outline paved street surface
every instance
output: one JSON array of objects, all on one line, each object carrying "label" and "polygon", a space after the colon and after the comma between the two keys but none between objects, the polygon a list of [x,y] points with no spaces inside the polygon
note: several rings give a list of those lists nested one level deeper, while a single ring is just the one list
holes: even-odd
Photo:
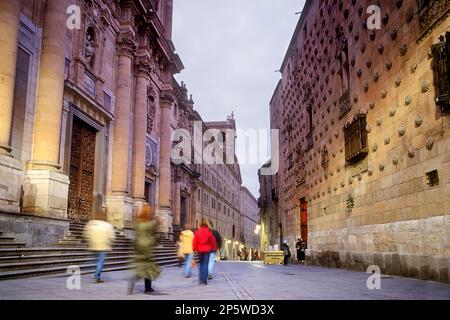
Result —
[{"label": "paved street surface", "polygon": [[101,284],[92,283],[93,275],[83,275],[81,279],[81,290],[70,290],[66,288],[66,277],[52,277],[0,281],[0,299],[146,299],[195,300],[199,299],[216,300],[222,299],[227,300],[263,299],[276,300],[311,299],[450,299],[450,285],[445,284],[391,276],[382,276],[380,290],[369,290],[366,285],[369,274],[345,270],[293,265],[287,267],[270,265],[265,265],[259,262],[218,262],[215,269],[215,278],[206,286],[198,286],[197,269],[194,273],[193,277],[188,279],[183,277],[179,268],[170,268],[164,269],[160,277],[155,281],[153,286],[160,295],[143,295],[143,280],[136,285],[134,295],[127,296],[127,281],[131,275],[131,271],[121,271],[104,273],[105,283]]}]

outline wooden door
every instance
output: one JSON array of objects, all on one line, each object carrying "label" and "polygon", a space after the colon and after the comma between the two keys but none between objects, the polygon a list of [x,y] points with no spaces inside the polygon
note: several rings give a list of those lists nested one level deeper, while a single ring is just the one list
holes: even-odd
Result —
[{"label": "wooden door", "polygon": [[305,199],[301,199],[300,204],[300,214],[301,232],[301,236],[306,242],[307,240],[308,233],[307,222],[307,202]]},{"label": "wooden door", "polygon": [[69,193],[68,214],[69,219],[77,221],[87,221],[92,219],[93,197],[93,188],[94,180],[96,131],[75,117],[73,123],[72,135],[71,152],[70,171],[69,175],[70,179]]}]

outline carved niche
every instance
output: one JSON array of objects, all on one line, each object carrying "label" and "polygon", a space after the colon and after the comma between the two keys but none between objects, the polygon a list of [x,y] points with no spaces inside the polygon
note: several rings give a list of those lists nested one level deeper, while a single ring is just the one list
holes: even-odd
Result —
[{"label": "carved niche", "polygon": [[421,30],[423,35],[425,34],[436,26],[450,13],[450,2],[447,0],[417,0],[418,12],[419,26]]},{"label": "carved niche", "polygon": [[152,86],[150,84],[147,88],[147,134],[151,134],[154,125],[155,111],[156,110],[155,105],[155,92]]}]

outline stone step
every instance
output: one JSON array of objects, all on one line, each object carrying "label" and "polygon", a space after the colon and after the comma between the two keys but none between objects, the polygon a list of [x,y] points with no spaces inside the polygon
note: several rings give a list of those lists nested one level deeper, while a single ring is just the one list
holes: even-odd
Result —
[{"label": "stone step", "polygon": [[13,237],[0,236],[0,242],[11,242],[15,240],[15,238]]},{"label": "stone step", "polygon": [[18,242],[0,242],[0,248],[16,248],[25,247],[26,243]]},{"label": "stone step", "polygon": [[[69,259],[93,258],[95,257],[93,253],[87,251],[83,252],[74,253],[54,254],[41,254],[21,256],[16,255],[6,256],[0,256],[0,265],[3,263],[28,262],[35,261],[44,261],[60,259],[60,260]],[[134,253],[130,251],[120,251],[116,252],[108,252],[107,257],[111,257],[124,256],[132,257]],[[173,252],[155,252],[154,256],[162,258],[166,257],[169,258],[174,256]]]},{"label": "stone step", "polygon": [[[0,260],[2,256],[9,256],[13,255],[18,256],[24,255],[29,256],[27,255],[46,254],[53,254],[76,253],[84,253],[90,251],[85,247],[53,247],[33,248],[26,247],[22,248],[0,248]],[[176,248],[155,247],[155,253],[164,252],[171,252],[176,254]],[[115,250],[112,252],[124,252],[124,251],[128,252],[134,250],[131,247],[124,250]]]},{"label": "stone step", "polygon": [[[0,280],[19,278],[23,278],[35,276],[42,276],[52,274],[56,274],[62,276],[67,276],[67,266],[53,266],[46,268],[36,268],[17,270],[8,271],[0,272]],[[132,265],[130,264],[131,260],[126,260],[122,261],[105,261],[104,268],[103,272],[131,269]],[[87,263],[79,266],[82,273],[91,273],[95,272],[96,264],[94,263]],[[161,266],[174,266],[178,264],[176,257],[171,259],[165,259],[156,262]]]}]

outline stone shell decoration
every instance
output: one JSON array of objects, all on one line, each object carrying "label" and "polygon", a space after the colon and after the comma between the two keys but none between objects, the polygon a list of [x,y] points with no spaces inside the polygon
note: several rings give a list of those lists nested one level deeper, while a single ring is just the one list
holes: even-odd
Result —
[{"label": "stone shell decoration", "polygon": [[419,114],[419,116],[418,114],[415,120],[415,125],[416,127],[420,127],[423,123],[423,116]]},{"label": "stone shell decoration", "polygon": [[422,93],[425,93],[429,91],[431,87],[430,82],[428,80],[424,80],[423,82],[422,80],[421,87]]},{"label": "stone shell decoration", "polygon": [[398,133],[400,137],[404,136],[406,132],[406,130],[405,126],[400,126],[398,130]]},{"label": "stone shell decoration", "polygon": [[404,101],[405,105],[406,106],[410,105],[412,103],[412,99],[411,95],[408,95],[406,96]]}]

